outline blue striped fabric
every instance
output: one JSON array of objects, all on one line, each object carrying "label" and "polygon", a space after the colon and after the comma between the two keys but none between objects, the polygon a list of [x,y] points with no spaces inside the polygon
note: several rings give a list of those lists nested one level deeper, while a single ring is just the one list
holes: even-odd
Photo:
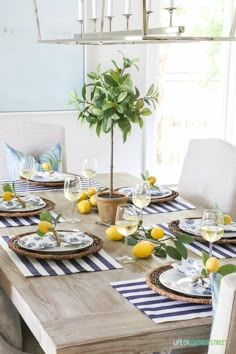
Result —
[{"label": "blue striped fabric", "polygon": [[160,323],[180,320],[184,320],[202,317],[208,317],[212,315],[212,305],[206,305],[190,303],[181,301],[173,300],[165,296],[160,295],[148,287],[144,278],[139,279],[115,282],[111,282],[111,286],[115,289],[131,303],[144,313],[151,319],[156,323]]},{"label": "blue striped fabric", "polygon": [[[167,202],[157,203],[152,203],[148,206],[144,208],[143,209],[143,214],[154,214],[159,213],[174,212],[183,210],[187,210],[196,209],[196,207],[190,203],[186,201],[182,198],[181,197],[177,197],[175,200]],[[137,212],[140,213],[140,208],[136,207]]]},{"label": "blue striped fabric", "polygon": [[38,276],[50,276],[70,274],[81,272],[91,272],[115,269],[119,269],[123,267],[117,262],[108,254],[102,249],[98,253],[84,257],[66,260],[51,260],[37,259],[18,255],[11,250],[8,246],[8,240],[11,238],[8,236],[4,236],[0,238],[0,244],[7,253],[12,260],[25,277]]},{"label": "blue striped fabric", "polygon": [[[39,215],[34,215],[36,216],[12,217],[0,217],[0,228],[9,227],[25,226],[34,225],[38,224],[40,219],[39,220]],[[50,211],[51,214],[54,219],[55,217],[56,219],[57,215],[54,211]],[[61,217],[60,222],[63,222],[63,220]]]}]

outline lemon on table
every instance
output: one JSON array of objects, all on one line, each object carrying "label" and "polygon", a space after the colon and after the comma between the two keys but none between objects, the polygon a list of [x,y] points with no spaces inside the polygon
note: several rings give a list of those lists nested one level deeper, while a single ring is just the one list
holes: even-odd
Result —
[{"label": "lemon on table", "polygon": [[38,230],[43,233],[47,233],[51,228],[52,227],[51,223],[50,223],[47,221],[40,221],[38,225]]},{"label": "lemon on table", "polygon": [[89,189],[88,187],[87,193],[89,197],[90,197],[96,194],[97,193],[97,189],[94,187],[90,187]]},{"label": "lemon on table", "polygon": [[156,177],[152,176],[149,176],[147,180],[149,184],[154,185],[156,182]]},{"label": "lemon on table", "polygon": [[159,227],[153,227],[151,231],[151,237],[155,239],[159,239],[163,237],[165,234],[165,230],[163,228]]},{"label": "lemon on table", "polygon": [[108,239],[116,241],[120,240],[124,238],[124,236],[118,232],[117,227],[114,225],[113,225],[108,228],[107,228],[105,232]]},{"label": "lemon on table", "polygon": [[80,213],[82,214],[86,214],[90,212],[91,210],[91,205],[89,201],[87,200],[81,200],[83,201],[79,201],[77,204],[77,207]]},{"label": "lemon on table", "polygon": [[87,192],[83,191],[78,201],[80,201],[88,199],[88,195]]},{"label": "lemon on table", "polygon": [[132,252],[133,255],[138,258],[146,258],[150,256],[154,249],[154,246],[152,242],[148,241],[142,241],[138,243],[133,247]]},{"label": "lemon on table", "polygon": [[14,195],[11,191],[7,191],[3,193],[3,196],[2,196],[5,201],[9,201],[13,199]]},{"label": "lemon on table", "polygon": [[232,221],[232,217],[230,215],[226,214],[224,214],[224,224],[227,225],[231,223]]},{"label": "lemon on table", "polygon": [[97,201],[95,195],[94,195],[90,197],[90,204],[93,206],[97,206]]},{"label": "lemon on table", "polygon": [[43,164],[41,165],[43,170],[46,171],[50,171],[52,169],[50,163],[46,162],[43,162],[45,163],[41,163]]},{"label": "lemon on table", "polygon": [[217,272],[220,266],[220,264],[219,260],[215,257],[209,257],[206,262],[205,267],[208,272]]}]

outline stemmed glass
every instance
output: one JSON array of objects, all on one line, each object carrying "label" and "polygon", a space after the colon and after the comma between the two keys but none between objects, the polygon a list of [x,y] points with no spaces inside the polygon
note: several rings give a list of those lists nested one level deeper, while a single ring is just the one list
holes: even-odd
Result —
[{"label": "stemmed glass", "polygon": [[95,157],[87,157],[83,159],[82,168],[82,174],[86,177],[88,178],[88,189],[90,186],[90,180],[96,176],[97,170],[97,161]]},{"label": "stemmed glass", "polygon": [[214,242],[220,239],[224,234],[224,219],[223,214],[220,210],[214,209],[207,209],[205,210],[204,210],[201,222],[200,232],[202,237],[209,242],[209,257],[213,256],[212,255],[213,242]]},{"label": "stemmed glass", "polygon": [[25,156],[21,158],[20,163],[20,176],[24,177],[26,180],[27,183],[26,192],[27,197],[29,194],[29,180],[35,173],[35,159],[31,156]]},{"label": "stemmed glass", "polygon": [[137,229],[139,222],[135,207],[133,205],[129,204],[120,204],[122,205],[118,205],[117,209],[116,214],[115,224],[119,233],[125,236],[124,251],[124,255],[116,258],[119,261],[123,263],[130,263],[135,261],[134,257],[128,255],[128,236],[132,235]]},{"label": "stemmed glass", "polygon": [[143,220],[143,208],[147,206],[148,206],[151,201],[151,191],[148,184],[146,183],[142,183],[144,184],[137,184],[134,188],[132,194],[132,200],[133,204],[139,208],[140,208],[140,224],[142,224]]},{"label": "stemmed glass", "polygon": [[76,203],[80,197],[82,193],[82,185],[81,180],[79,176],[74,176],[72,177],[68,177],[65,179],[64,186],[64,194],[65,198],[71,202],[72,202],[72,216],[70,219],[66,220],[67,222],[72,223],[80,222],[82,220],[78,218],[77,218],[75,214],[75,209]]}]

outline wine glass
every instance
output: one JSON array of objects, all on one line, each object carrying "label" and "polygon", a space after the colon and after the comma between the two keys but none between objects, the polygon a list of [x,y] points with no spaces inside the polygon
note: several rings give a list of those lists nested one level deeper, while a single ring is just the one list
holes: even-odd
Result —
[{"label": "wine glass", "polygon": [[151,201],[151,191],[148,184],[146,183],[142,183],[144,184],[137,184],[134,188],[132,194],[132,200],[133,204],[139,208],[140,208],[140,224],[142,224],[143,220],[143,208],[147,206],[148,206]]},{"label": "wine glass", "polygon": [[72,202],[72,216],[70,219],[66,220],[67,222],[72,223],[80,222],[82,220],[78,218],[77,218],[75,214],[75,209],[76,203],[80,197],[82,193],[82,185],[81,180],[79,176],[74,176],[72,177],[68,177],[65,179],[64,186],[64,194],[65,198],[71,202]]},{"label": "wine glass", "polygon": [[213,256],[212,255],[213,242],[217,241],[218,240],[223,236],[224,232],[224,219],[223,214],[220,210],[216,209],[208,209],[204,210],[201,222],[200,232],[202,237],[209,242],[209,257]]},{"label": "wine glass", "polygon": [[26,180],[27,183],[26,192],[27,197],[29,194],[29,180],[35,173],[35,159],[31,156],[23,156],[20,161],[20,176],[24,177]]},{"label": "wine glass", "polygon": [[123,263],[130,263],[135,261],[134,257],[128,255],[128,236],[132,235],[137,229],[139,223],[137,213],[136,215],[136,210],[134,206],[130,204],[120,204],[122,205],[118,205],[117,209],[116,214],[115,224],[119,233],[125,236],[124,251],[124,255],[116,258],[119,261]]},{"label": "wine glass", "polygon": [[83,159],[82,168],[82,174],[86,177],[88,178],[88,189],[90,186],[90,180],[96,176],[97,168],[97,161],[95,157],[87,157]]}]

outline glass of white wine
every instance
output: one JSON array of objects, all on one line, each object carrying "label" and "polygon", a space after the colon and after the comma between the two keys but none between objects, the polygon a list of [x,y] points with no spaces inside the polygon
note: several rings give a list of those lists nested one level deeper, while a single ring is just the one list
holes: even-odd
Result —
[{"label": "glass of white wine", "polygon": [[27,184],[26,191],[26,195],[29,195],[29,180],[35,173],[35,159],[31,156],[25,156],[21,158],[20,163],[20,176],[24,177],[26,180]]},{"label": "glass of white wine", "polygon": [[87,157],[83,159],[82,168],[82,174],[86,177],[88,178],[88,188],[90,187],[90,183],[91,179],[95,177],[97,172],[97,161],[95,157]]},{"label": "glass of white wine", "polygon": [[202,237],[209,242],[209,257],[213,256],[212,255],[213,242],[217,241],[224,236],[224,218],[223,214],[220,210],[216,209],[207,209],[205,210],[204,210],[201,222],[200,232]]},{"label": "glass of white wine", "polygon": [[133,189],[132,196],[132,200],[133,204],[139,208],[140,208],[140,222],[142,225],[143,219],[143,208],[144,208],[150,204],[151,200],[151,191],[148,184],[146,183],[142,183],[144,184],[137,184]]},{"label": "glass of white wine", "polygon": [[124,255],[116,258],[119,261],[123,263],[130,263],[135,261],[135,258],[129,255],[128,254],[128,236],[132,235],[137,229],[139,222],[135,207],[133,205],[129,204],[122,204],[117,207],[115,224],[119,233],[125,236],[124,251]]},{"label": "glass of white wine", "polygon": [[75,214],[75,211],[76,203],[79,199],[82,193],[82,185],[81,180],[79,176],[72,176],[74,177],[69,177],[65,179],[64,186],[64,194],[65,198],[71,202],[72,202],[72,216],[71,218],[66,220],[67,222],[72,223],[80,222],[82,220],[78,218],[77,218]]}]

